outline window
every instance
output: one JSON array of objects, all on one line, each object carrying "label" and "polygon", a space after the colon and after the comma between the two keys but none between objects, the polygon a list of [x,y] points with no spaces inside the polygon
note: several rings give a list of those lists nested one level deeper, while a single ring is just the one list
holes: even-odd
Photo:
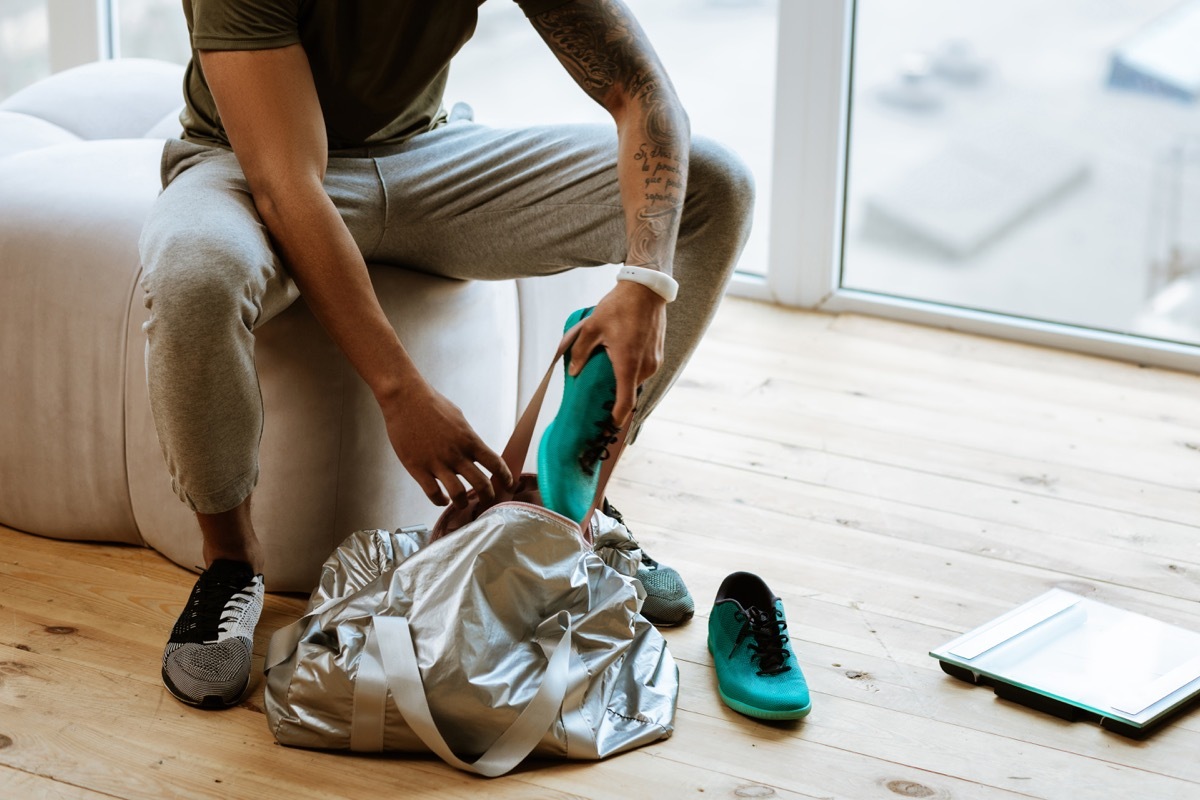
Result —
[{"label": "window", "polygon": [[50,74],[50,32],[47,0],[0,0],[0,99],[7,97],[27,85]]},{"label": "window", "polygon": [[116,16],[115,20],[120,56],[125,57],[154,58],[186,65],[190,57],[190,48],[185,18],[179,0],[120,0],[115,5]]},{"label": "window", "polygon": [[[778,252],[802,262],[793,302],[834,310],[865,311],[1193,369],[1200,368],[1200,143],[1194,124],[1200,95],[1200,58],[1192,44],[1200,34],[1200,4],[1175,0],[1074,0],[1068,4],[1021,0],[1001,4],[959,0],[845,0],[825,4],[824,12],[790,13],[780,18],[784,37],[794,31],[798,48],[820,48],[797,77],[797,91],[780,93],[780,115],[815,119],[797,148],[816,155],[776,169],[780,177],[804,185],[774,219],[781,231],[780,214],[817,216],[832,233],[808,230],[817,241],[786,240]],[[812,163],[814,157],[834,158],[839,170]]]}]

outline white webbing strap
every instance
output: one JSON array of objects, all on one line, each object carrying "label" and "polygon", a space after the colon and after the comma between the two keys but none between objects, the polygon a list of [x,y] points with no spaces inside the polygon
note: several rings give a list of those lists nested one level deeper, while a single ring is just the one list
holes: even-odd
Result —
[{"label": "white webbing strap", "polygon": [[[368,744],[379,743],[373,749],[379,751],[383,744],[383,707],[388,689],[406,723],[424,744],[448,764],[487,777],[495,777],[509,772],[531,753],[558,718],[567,691],[572,647],[572,625],[570,615],[564,610],[538,628],[558,628],[538,641],[549,660],[542,682],[531,701],[507,730],[475,762],[466,762],[454,754],[440,733],[429,709],[408,622],[404,617],[373,616],[366,643],[360,657],[355,686],[355,707],[351,738],[353,750],[366,750]],[[360,700],[359,694],[371,695]]]},{"label": "white webbing strap", "polygon": [[385,673],[375,628],[373,624],[368,624],[366,639],[358,661],[354,686],[350,744],[351,750],[362,752],[378,752],[383,751],[387,692],[387,677]]},{"label": "white webbing strap", "polygon": [[589,753],[596,751],[596,733],[583,712],[584,699],[590,684],[590,674],[585,663],[577,651],[572,648],[568,695],[564,698],[561,717],[567,748],[568,757],[577,752]]},{"label": "white webbing strap", "polygon": [[276,630],[269,642],[263,668],[263,673],[269,673],[270,670],[291,658],[303,636],[306,627],[313,618],[344,601],[344,597],[339,596],[327,599],[324,603],[308,611],[299,619]]}]

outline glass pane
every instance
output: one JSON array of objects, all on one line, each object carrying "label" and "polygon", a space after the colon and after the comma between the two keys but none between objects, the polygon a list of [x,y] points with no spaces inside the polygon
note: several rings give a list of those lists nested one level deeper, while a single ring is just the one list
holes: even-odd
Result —
[{"label": "glass pane", "polygon": [[[627,0],[666,67],[691,119],[693,134],[709,136],[733,148],[747,163],[756,178],[757,200],[753,232],[738,269],[762,274],[766,271],[777,26],[777,0]],[[493,0],[482,5],[477,33],[454,60],[445,102],[465,101],[474,108],[476,121],[503,128],[545,123],[594,122],[613,124],[607,114],[576,86],[511,0]]]},{"label": "glass pane", "polygon": [[844,287],[1113,331],[1200,344],[1200,47],[1200,3],[1175,0],[1014,0],[998,3],[979,0],[860,0],[857,4],[842,283]]},{"label": "glass pane", "polygon": [[0,0],[0,100],[50,73],[49,48],[49,26],[46,0]]},{"label": "glass pane", "polygon": [[176,0],[121,0],[116,4],[118,15],[119,50],[122,57],[156,58],[185,65],[190,57],[189,41],[185,19],[180,2]]}]

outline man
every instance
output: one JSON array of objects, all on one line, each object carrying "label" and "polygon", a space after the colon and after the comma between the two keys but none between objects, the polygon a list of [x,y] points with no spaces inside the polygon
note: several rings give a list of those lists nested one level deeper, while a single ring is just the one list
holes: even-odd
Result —
[{"label": "man", "polygon": [[[150,400],[175,491],[199,519],[207,566],[172,634],[164,656],[164,680],[176,698],[200,706],[235,704],[248,683],[251,639],[262,601],[262,555],[249,517],[263,414],[253,362],[253,331],[300,295],[375,394],[397,457],[435,504],[464,503],[466,484],[490,496],[488,473],[511,479],[501,459],[481,441],[459,410],[420,377],[373,294],[364,263],[392,263],[460,279],[502,279],[558,272],[575,266],[622,262],[641,268],[613,287],[583,324],[571,355],[574,371],[597,346],[607,348],[619,386],[613,416],[620,421],[633,411],[637,386],[645,384],[631,427],[632,437],[691,353],[712,316],[748,232],[753,191],[747,171],[735,157],[712,143],[690,143],[688,119],[644,33],[620,0],[517,0],[541,37],[584,91],[611,112],[617,127],[559,126],[505,132],[446,118],[441,103],[448,61],[474,31],[479,0],[189,0],[184,3],[194,52],[186,75],[183,140],[168,140],[163,159],[163,190],[142,235]],[[676,280],[679,299],[667,307]]]}]

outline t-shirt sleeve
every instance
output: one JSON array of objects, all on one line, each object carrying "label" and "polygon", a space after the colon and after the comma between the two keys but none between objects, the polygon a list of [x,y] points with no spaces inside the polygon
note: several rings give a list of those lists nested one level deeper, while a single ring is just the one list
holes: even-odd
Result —
[{"label": "t-shirt sleeve", "polygon": [[515,0],[527,18],[532,18],[546,12],[572,1],[573,0]]},{"label": "t-shirt sleeve", "polygon": [[253,50],[277,48],[300,42],[299,27],[299,0],[185,0],[190,6],[192,46],[198,50]]}]

